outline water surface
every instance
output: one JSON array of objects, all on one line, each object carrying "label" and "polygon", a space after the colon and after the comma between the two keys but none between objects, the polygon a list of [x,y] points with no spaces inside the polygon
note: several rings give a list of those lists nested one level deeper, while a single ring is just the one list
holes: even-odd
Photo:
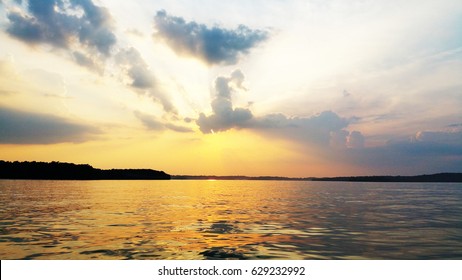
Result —
[{"label": "water surface", "polygon": [[357,183],[278,181],[51,181],[0,180],[0,259],[7,259],[462,259],[462,184],[408,183]]}]

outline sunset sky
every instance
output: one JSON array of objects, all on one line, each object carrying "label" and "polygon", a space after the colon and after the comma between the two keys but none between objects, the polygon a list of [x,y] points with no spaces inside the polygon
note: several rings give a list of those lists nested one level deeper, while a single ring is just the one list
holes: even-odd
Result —
[{"label": "sunset sky", "polygon": [[98,168],[152,168],[172,174],[269,175],[298,177],[354,175],[408,175],[443,172],[462,172],[462,1],[458,0],[382,0],[311,0],[197,1],[47,0],[0,0],[0,160],[86,162]]}]

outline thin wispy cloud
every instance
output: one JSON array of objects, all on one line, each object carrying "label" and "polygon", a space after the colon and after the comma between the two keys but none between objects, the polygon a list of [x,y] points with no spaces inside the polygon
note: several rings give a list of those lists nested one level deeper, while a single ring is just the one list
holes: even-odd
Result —
[{"label": "thin wispy cloud", "polygon": [[126,83],[140,93],[145,94],[152,98],[161,104],[166,112],[172,113],[176,113],[174,106],[159,86],[154,75],[138,51],[134,48],[130,48],[128,49],[124,49],[115,55],[115,59],[118,65],[127,78]]},{"label": "thin wispy cloud", "polygon": [[135,111],[134,114],[148,130],[152,131],[156,131],[171,130],[173,131],[182,133],[193,132],[193,130],[187,127],[171,123],[166,121],[158,120],[155,116],[145,113],[139,111]]}]

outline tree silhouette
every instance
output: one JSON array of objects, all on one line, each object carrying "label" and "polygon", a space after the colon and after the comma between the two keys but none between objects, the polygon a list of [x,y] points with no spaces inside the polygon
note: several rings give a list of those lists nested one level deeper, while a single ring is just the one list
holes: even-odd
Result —
[{"label": "tree silhouette", "polygon": [[85,164],[78,164],[57,162],[55,161],[47,163],[48,162],[20,162],[16,161],[14,162],[0,161],[0,179],[39,179],[62,180],[147,180],[167,180],[171,178],[170,175],[162,171],[158,171],[149,169],[117,169],[105,170],[93,168],[91,165]]}]

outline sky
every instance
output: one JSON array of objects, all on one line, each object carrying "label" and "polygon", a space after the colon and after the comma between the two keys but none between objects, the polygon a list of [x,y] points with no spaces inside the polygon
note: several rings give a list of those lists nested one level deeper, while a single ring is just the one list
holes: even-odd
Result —
[{"label": "sky", "polygon": [[297,177],[362,175],[411,175],[444,172],[462,172],[462,2],[458,0],[353,0],[349,1],[335,0],[174,1],[70,0],[0,0],[0,159],[12,161],[55,161],[92,164],[96,168],[151,168],[178,175],[267,175]]}]

